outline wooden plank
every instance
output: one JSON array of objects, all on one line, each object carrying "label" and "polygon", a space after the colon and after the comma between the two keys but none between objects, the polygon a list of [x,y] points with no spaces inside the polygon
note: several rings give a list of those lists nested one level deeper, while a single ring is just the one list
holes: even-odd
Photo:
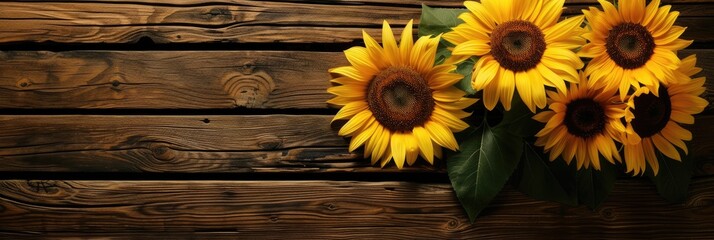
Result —
[{"label": "wooden plank", "polygon": [[0,52],[0,108],[154,108],[229,109],[238,107],[255,108],[327,108],[326,102],[331,96],[325,91],[330,85],[327,70],[332,67],[348,64],[342,53],[266,51],[73,51],[67,52]]},{"label": "wooden plank", "polygon": [[[178,1],[157,4],[149,1],[83,1],[79,3],[74,1],[62,2],[0,2],[0,26],[0,42],[39,42],[50,41],[64,43],[132,43],[146,37],[158,43],[250,42],[272,43],[278,42],[315,43],[355,42],[361,40],[361,30],[364,29],[377,36],[383,19],[387,19],[397,27],[402,26],[410,19],[419,20],[421,10],[414,0],[404,5],[395,0],[360,2],[297,2],[236,0],[238,1],[192,1],[185,3]],[[704,4],[682,7],[682,17],[678,19],[678,24],[690,27],[683,37],[701,42],[712,42],[714,38],[705,28],[711,20],[712,6]],[[461,1],[449,1],[432,5],[441,6],[461,7]],[[577,14],[584,5],[575,5],[565,13]],[[688,1],[676,1],[676,3],[691,3]]]},{"label": "wooden plank", "polygon": [[449,184],[429,184],[405,182],[283,181],[77,181],[45,180],[41,181],[9,180],[0,181],[0,232],[8,234],[23,234],[38,236],[45,234],[114,234],[142,232],[146,234],[214,233],[249,238],[272,236],[295,238],[385,238],[389,239],[490,237],[503,238],[551,238],[556,235],[566,238],[643,238],[650,239],[709,238],[714,232],[714,176],[693,181],[690,199],[685,204],[668,204],[657,195],[652,185],[644,180],[619,180],[612,193],[602,207],[593,211],[583,207],[572,207],[550,202],[537,201],[507,187],[474,224],[470,225]]},{"label": "wooden plank", "polygon": [[[291,108],[306,109],[328,109],[326,102],[332,96],[325,91],[330,85],[327,69],[348,64],[343,53],[284,51],[85,51],[51,52],[9,51],[0,54],[0,108],[36,109],[52,109],[76,108],[85,109],[215,109],[252,108],[286,109]],[[696,53],[699,59],[698,65],[705,70],[700,75],[714,80],[714,50],[707,49],[682,50],[681,57]],[[714,84],[710,79],[707,98],[714,102]],[[709,110],[714,109],[714,105],[710,105]]]},{"label": "wooden plank", "polygon": [[[361,149],[351,155],[346,148],[348,142],[337,135],[330,125],[331,116],[305,115],[229,116],[96,116],[78,115],[0,116],[0,125],[3,129],[0,133],[0,172],[86,172],[90,173],[103,172],[127,173],[146,172],[202,173],[285,172],[303,173],[314,172],[444,172],[442,160],[436,169],[421,161],[415,166],[399,170],[392,165],[384,169],[370,165],[369,160],[362,159]],[[714,175],[714,140],[714,126],[708,123],[714,120],[714,116],[700,116],[692,128],[695,139],[689,143],[691,158],[698,161],[697,175]]]}]

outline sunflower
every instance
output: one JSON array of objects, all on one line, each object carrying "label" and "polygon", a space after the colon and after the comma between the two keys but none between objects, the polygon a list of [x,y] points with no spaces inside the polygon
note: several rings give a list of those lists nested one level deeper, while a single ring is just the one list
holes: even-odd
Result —
[{"label": "sunflower", "polygon": [[628,99],[625,119],[627,123],[626,133],[625,152],[625,161],[628,173],[632,172],[636,175],[645,172],[646,164],[651,167],[655,175],[659,172],[659,165],[655,149],[669,158],[674,160],[681,161],[681,157],[675,146],[683,150],[686,155],[688,151],[684,142],[692,139],[692,133],[683,128],[678,124],[694,124],[693,114],[701,113],[708,104],[706,100],[698,96],[706,90],[703,86],[705,77],[691,79],[691,76],[702,70],[695,67],[696,58],[693,54],[681,61],[680,67],[673,73],[674,79],[669,79],[668,84],[664,84],[658,90],[658,94],[654,94],[649,88],[644,87],[640,88]]},{"label": "sunflower", "polygon": [[334,68],[329,70],[335,78],[330,81],[340,85],[328,88],[328,92],[337,96],[327,102],[342,107],[333,120],[349,119],[339,131],[339,136],[352,136],[348,151],[353,151],[364,144],[364,158],[371,156],[373,165],[380,159],[382,168],[393,159],[398,168],[402,168],[405,161],[411,166],[420,155],[432,165],[434,156],[441,158],[442,147],[457,151],[458,145],[452,133],[464,130],[469,125],[460,119],[469,116],[462,109],[474,103],[477,99],[463,98],[466,93],[452,86],[464,76],[452,72],[457,68],[453,65],[447,64],[438,65],[434,64],[439,37],[431,38],[427,36],[419,38],[415,43],[412,38],[412,20],[404,29],[398,46],[388,23],[384,20],[382,32],[383,48],[363,30],[363,36],[366,47],[353,47],[344,52],[351,65]]},{"label": "sunflower", "polygon": [[618,101],[614,91],[605,91],[589,88],[585,76],[581,71],[579,84],[570,84],[569,90],[556,92],[548,91],[549,103],[549,110],[538,113],[532,118],[547,125],[535,135],[537,139],[535,145],[544,147],[545,153],[550,152],[550,162],[561,156],[569,165],[575,156],[577,162],[577,169],[583,167],[587,169],[591,164],[597,171],[601,169],[599,154],[605,157],[609,162],[615,164],[614,160],[622,162],[614,141],[621,142],[621,138],[625,128],[621,120],[625,114],[625,104]]},{"label": "sunflower", "polygon": [[577,69],[581,69],[584,64],[572,49],[580,48],[586,41],[581,37],[583,16],[574,17],[558,22],[562,12],[564,0],[482,0],[481,3],[465,0],[464,5],[469,10],[458,17],[465,22],[453,28],[451,32],[445,34],[444,38],[454,45],[451,61],[458,62],[473,56],[480,57],[474,66],[472,77],[472,87],[478,91],[483,90],[484,104],[491,111],[500,100],[506,111],[510,109],[514,91],[517,90],[521,98],[531,111],[535,113],[535,107],[544,108],[547,104],[545,86],[554,87],[561,91],[566,91],[565,81],[578,82]]},{"label": "sunflower", "polygon": [[620,89],[620,99],[624,100],[631,87],[638,88],[643,85],[648,87],[657,95],[660,83],[667,84],[669,79],[675,79],[672,72],[679,66],[680,61],[675,52],[685,48],[693,42],[679,38],[686,28],[673,25],[679,13],[670,11],[671,6],[659,7],[660,1],[654,0],[645,7],[645,0],[621,0],[616,8],[612,3],[602,0],[598,0],[605,11],[593,7],[583,12],[592,31],[583,35],[589,42],[578,53],[581,57],[593,58],[584,71],[589,77],[590,87],[596,86],[603,89]]}]

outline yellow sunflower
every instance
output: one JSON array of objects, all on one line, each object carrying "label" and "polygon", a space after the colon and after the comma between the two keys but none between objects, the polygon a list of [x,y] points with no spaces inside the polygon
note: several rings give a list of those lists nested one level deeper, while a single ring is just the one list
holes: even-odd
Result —
[{"label": "yellow sunflower", "polygon": [[693,124],[695,119],[692,115],[702,112],[709,102],[699,96],[705,91],[704,83],[706,78],[702,77],[691,80],[691,76],[702,70],[695,67],[696,57],[692,55],[682,60],[679,68],[673,72],[674,79],[669,80],[659,88],[659,94],[654,94],[648,87],[642,87],[636,90],[634,94],[628,99],[625,119],[627,123],[625,144],[624,148],[627,171],[637,175],[645,172],[646,164],[651,167],[655,175],[659,172],[659,166],[655,150],[674,160],[681,161],[681,157],[675,146],[683,150],[686,155],[688,151],[684,142],[692,139],[692,133],[683,128],[678,124]]},{"label": "yellow sunflower", "polygon": [[620,0],[617,7],[607,1],[599,0],[604,12],[594,7],[583,11],[592,31],[583,35],[590,42],[582,48],[578,54],[583,57],[593,58],[584,71],[589,77],[590,87],[597,86],[597,88],[620,89],[620,99],[624,100],[631,86],[638,88],[643,85],[648,87],[657,95],[660,82],[667,85],[669,79],[674,79],[672,71],[679,67],[680,61],[675,52],[689,46],[693,41],[678,39],[686,28],[673,25],[679,13],[670,11],[671,6],[659,7],[660,1],[654,0],[645,7],[645,0]]},{"label": "yellow sunflower", "polygon": [[351,152],[364,144],[364,158],[371,156],[372,164],[380,160],[382,168],[393,159],[398,168],[402,168],[406,159],[407,164],[412,165],[420,155],[431,164],[434,156],[441,158],[441,146],[454,151],[459,147],[452,133],[464,130],[468,125],[460,119],[469,116],[462,109],[474,103],[476,99],[464,98],[465,93],[452,85],[464,77],[453,72],[457,67],[449,64],[434,65],[435,57],[439,38],[422,37],[413,43],[412,34],[412,20],[408,23],[401,35],[399,47],[388,23],[384,20],[382,32],[383,47],[364,31],[363,36],[366,47],[353,47],[344,52],[351,65],[334,68],[328,71],[333,74],[332,82],[340,85],[328,88],[328,92],[337,96],[327,102],[342,107],[333,120],[349,119],[339,131],[339,136],[352,136],[349,148]]},{"label": "yellow sunflower", "polygon": [[483,90],[484,105],[491,111],[500,100],[506,111],[510,109],[514,91],[517,90],[521,98],[531,111],[535,112],[535,107],[543,108],[547,105],[545,86],[554,87],[561,91],[566,91],[565,81],[578,82],[577,69],[581,69],[584,64],[573,50],[585,44],[585,39],[581,38],[583,16],[574,17],[558,22],[562,12],[564,0],[482,0],[481,3],[465,0],[464,5],[469,10],[458,17],[465,22],[455,27],[443,37],[454,45],[451,61],[458,62],[473,56],[480,57],[474,66],[472,77],[472,86],[476,91]]},{"label": "yellow sunflower", "polygon": [[605,157],[609,162],[615,164],[614,160],[622,162],[614,141],[620,142],[625,128],[621,120],[625,114],[625,104],[618,101],[614,91],[607,92],[590,88],[589,89],[585,75],[581,71],[579,84],[570,84],[569,90],[556,92],[548,91],[549,103],[549,110],[538,113],[532,118],[547,125],[535,135],[537,139],[535,145],[544,147],[545,153],[550,152],[550,162],[561,156],[569,165],[575,156],[577,162],[577,169],[583,167],[587,169],[591,164],[596,170],[601,170],[599,154]]}]

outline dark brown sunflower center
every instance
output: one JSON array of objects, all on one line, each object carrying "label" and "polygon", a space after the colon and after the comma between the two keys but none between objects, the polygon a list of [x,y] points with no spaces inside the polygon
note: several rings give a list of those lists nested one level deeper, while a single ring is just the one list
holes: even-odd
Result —
[{"label": "dark brown sunflower center", "polygon": [[641,67],[650,59],[654,52],[655,44],[654,39],[650,33],[646,28],[638,24],[628,23],[623,23],[612,28],[606,40],[606,50],[611,59],[619,66],[626,69],[633,69]]},{"label": "dark brown sunflower center", "polygon": [[491,52],[494,58],[505,68],[515,72],[526,71],[536,66],[540,61],[544,53],[546,46],[544,35],[538,27],[531,22],[519,20],[515,20],[500,24],[492,32],[490,41]]},{"label": "dark brown sunflower center", "polygon": [[666,87],[660,85],[659,90],[659,97],[649,94],[641,95],[634,98],[635,109],[633,109],[634,118],[632,121],[632,126],[635,132],[641,137],[649,137],[661,131],[667,124],[670,119],[671,113],[672,112],[671,103]]},{"label": "dark brown sunflower center", "polygon": [[604,131],[606,122],[606,116],[603,107],[592,99],[580,99],[570,102],[567,106],[566,115],[564,121],[565,124],[569,133],[579,137],[586,138],[602,133]]},{"label": "dark brown sunflower center", "polygon": [[369,107],[377,121],[383,126],[392,131],[408,131],[417,126],[423,125],[430,117],[435,105],[431,90],[422,76],[413,70],[405,67],[391,67],[383,71],[372,80],[367,89],[367,102]]}]

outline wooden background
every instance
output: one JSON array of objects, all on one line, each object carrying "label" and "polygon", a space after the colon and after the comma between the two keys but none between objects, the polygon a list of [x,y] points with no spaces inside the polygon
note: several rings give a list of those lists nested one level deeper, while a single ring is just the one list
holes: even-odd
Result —
[{"label": "wooden background", "polygon": [[[443,163],[435,168],[421,164],[398,172],[394,166],[382,170],[346,149],[347,143],[329,123],[336,110],[327,107],[328,68],[348,64],[341,51],[353,45],[361,45],[361,29],[379,38],[382,19],[388,19],[396,29],[419,17],[421,3],[437,7],[460,7],[461,1],[373,0],[285,0],[279,1],[207,0],[105,0],[97,1],[0,1],[0,238],[126,237],[261,238],[410,238],[639,238],[672,239],[711,238],[714,234],[714,114],[713,105],[689,128],[696,134],[689,151],[698,164],[688,200],[682,204],[665,203],[647,179],[622,177],[603,207],[593,210],[534,200],[508,186],[475,223],[470,224],[447,180]],[[714,0],[664,0],[681,13],[677,24],[688,27],[683,37],[696,42],[679,56],[696,54],[710,83],[706,98],[712,100],[714,72],[714,38],[710,27],[714,20]],[[566,14],[576,14],[595,0],[568,0]]]}]

